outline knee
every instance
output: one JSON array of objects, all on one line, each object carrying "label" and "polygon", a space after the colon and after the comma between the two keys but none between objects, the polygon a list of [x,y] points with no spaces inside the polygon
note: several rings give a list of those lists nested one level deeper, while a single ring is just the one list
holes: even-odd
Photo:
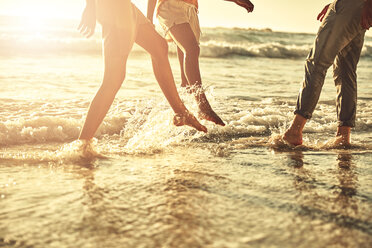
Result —
[{"label": "knee", "polygon": [[328,69],[331,65],[331,64],[323,62],[323,61],[315,59],[308,58],[305,63],[305,71],[307,76],[314,74],[314,76],[326,77],[325,76],[326,74]]},{"label": "knee", "polygon": [[165,39],[161,39],[160,41],[159,39],[159,49],[162,53],[167,54],[168,54],[168,44],[166,40]]},{"label": "knee", "polygon": [[187,57],[190,58],[198,58],[200,54],[200,46],[198,44],[194,44],[189,46],[188,46],[184,48],[185,50],[184,52],[187,59]]},{"label": "knee", "polygon": [[334,58],[332,58],[326,54],[318,52],[314,52],[312,48],[305,62],[305,67],[306,73],[317,73],[324,74],[324,77],[329,67],[333,64],[334,60]]},{"label": "knee", "polygon": [[152,57],[156,59],[161,59],[168,58],[168,45],[166,40],[164,39],[160,39],[156,42],[157,44],[157,48],[153,54],[151,54]]}]

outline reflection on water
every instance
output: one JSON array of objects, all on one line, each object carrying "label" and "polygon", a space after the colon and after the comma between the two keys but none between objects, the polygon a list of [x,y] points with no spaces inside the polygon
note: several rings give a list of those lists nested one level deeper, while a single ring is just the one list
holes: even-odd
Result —
[{"label": "reflection on water", "polygon": [[[358,194],[358,177],[356,171],[356,167],[353,161],[353,154],[349,151],[345,150],[337,153],[336,166],[324,173],[332,174],[334,180],[326,179],[321,175],[317,176],[312,167],[304,162],[305,158],[304,154],[300,151],[298,151],[288,154],[293,168],[293,177],[294,187],[297,191],[296,198],[299,206],[298,213],[310,219],[314,229],[325,232],[324,235],[329,236],[328,245],[333,245],[343,247],[366,247],[366,243],[361,241],[356,238],[351,236],[350,233],[361,232],[368,236],[372,236],[372,223],[369,218],[363,215],[363,213],[359,213],[358,206],[361,204],[360,199],[355,198]],[[369,211],[366,215],[370,216],[371,212]],[[318,166],[325,166],[321,164]]]},{"label": "reflection on water", "polygon": [[357,202],[353,198],[357,193],[358,183],[358,179],[357,175],[355,171],[355,165],[352,161],[353,155],[347,152],[343,152],[338,154],[337,161],[338,165],[337,176],[339,182],[337,196],[334,201],[339,204],[339,208],[347,214],[350,210],[356,214],[358,213]]},{"label": "reflection on water", "polygon": [[[201,242],[204,237],[200,234],[204,233],[203,226],[205,226],[203,214],[208,207],[206,196],[207,195],[203,193],[207,186],[203,182],[203,174],[190,172],[182,170],[176,170],[170,178],[165,179],[163,187],[165,212],[162,223],[167,227],[161,235],[160,243],[164,242],[163,245],[170,247],[179,247],[183,245],[187,247],[197,247]],[[165,234],[168,233],[170,238],[166,239]]]},{"label": "reflection on water", "polygon": [[73,165],[25,165],[21,162],[0,166],[0,186],[9,176],[18,184],[7,189],[5,198],[0,199],[0,245],[7,247],[60,247],[268,247],[338,247],[363,247],[372,240],[371,203],[368,192],[365,173],[360,173],[369,157],[344,150],[319,154],[306,151],[295,151],[272,153],[263,148],[237,150],[226,157],[215,157],[213,152],[194,147],[190,148],[181,147],[166,153],[144,156],[129,155],[104,160],[86,161]]},{"label": "reflection on water", "polygon": [[291,165],[295,168],[302,168],[304,164],[303,160],[304,156],[302,151],[298,150],[300,151],[296,151],[289,153],[288,157],[289,156],[291,163],[292,161]]}]

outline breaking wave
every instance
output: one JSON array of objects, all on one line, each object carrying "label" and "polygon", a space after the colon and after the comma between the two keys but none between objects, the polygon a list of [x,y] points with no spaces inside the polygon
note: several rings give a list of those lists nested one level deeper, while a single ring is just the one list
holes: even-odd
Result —
[{"label": "breaking wave", "polygon": [[[281,104],[271,101],[264,100],[256,101],[249,101],[243,104],[240,111],[233,112],[221,106],[215,110],[222,113],[227,112],[232,114],[222,116],[227,125],[223,127],[217,126],[202,120],[208,128],[208,134],[199,133],[189,127],[176,127],[172,125],[173,113],[166,101],[162,100],[151,100],[132,102],[126,101],[118,103],[108,114],[96,134],[98,139],[121,140],[120,145],[128,151],[135,150],[161,149],[172,144],[181,144],[188,140],[217,143],[247,137],[268,137],[274,133],[282,133],[289,124],[293,116],[293,106],[286,103]],[[62,143],[69,142],[77,139],[84,120],[83,114],[74,116],[68,113],[54,113],[44,108],[43,113],[29,114],[37,111],[34,103],[32,108],[25,110],[25,116],[29,115],[31,117],[19,117],[0,121],[0,146],[49,143],[53,142]],[[308,124],[305,130],[306,133],[333,133],[337,127],[334,112],[334,106],[325,102],[321,102],[316,114]],[[366,110],[359,114],[356,132],[367,132],[372,129],[372,122],[370,118],[372,114],[370,102],[362,100],[361,104]],[[197,107],[192,96],[182,96],[191,112],[197,113]],[[66,104],[76,111],[85,113],[86,109],[76,109],[70,101]],[[213,101],[213,97],[208,97]]]},{"label": "breaking wave", "polygon": [[[232,56],[279,58],[283,59],[304,58],[306,57],[313,43],[315,34],[275,32],[268,29],[259,30],[255,29],[229,28],[204,28],[200,44],[202,57],[222,58]],[[65,22],[49,21],[44,28],[39,30],[33,30],[23,26],[18,23],[9,25],[4,18],[0,18],[0,55],[14,56],[21,55],[68,55],[75,54],[92,55],[97,56],[101,54],[102,49],[100,32],[98,27],[96,33],[91,39],[86,39],[79,34],[76,28],[77,24],[73,21]],[[372,57],[372,39],[367,36],[362,53],[362,57]],[[135,46],[132,53],[137,54],[146,53],[142,48]],[[176,52],[174,45],[170,45],[170,53],[175,56]],[[157,31],[162,32],[160,28]]]}]

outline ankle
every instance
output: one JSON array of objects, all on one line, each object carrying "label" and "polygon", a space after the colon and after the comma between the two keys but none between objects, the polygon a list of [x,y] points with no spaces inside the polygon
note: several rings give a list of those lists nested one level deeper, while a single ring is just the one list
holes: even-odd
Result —
[{"label": "ankle", "polygon": [[343,142],[350,143],[351,139],[351,127],[345,126],[340,126],[340,128],[339,126],[337,130],[336,137],[342,138]]},{"label": "ankle", "polygon": [[339,126],[337,129],[336,137],[337,136],[341,136],[350,135],[351,131],[351,127],[347,126]]},{"label": "ankle", "polygon": [[298,114],[296,114],[292,122],[292,123],[286,133],[287,133],[291,135],[297,135],[295,136],[301,135],[302,137],[302,132],[307,121],[307,119]]},{"label": "ankle", "polygon": [[288,135],[297,136],[302,135],[302,129],[298,126],[291,125],[287,130],[285,133]]}]

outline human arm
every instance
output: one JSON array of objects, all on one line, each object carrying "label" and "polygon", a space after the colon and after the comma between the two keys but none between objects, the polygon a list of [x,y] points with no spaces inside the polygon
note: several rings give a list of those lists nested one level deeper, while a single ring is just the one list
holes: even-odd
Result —
[{"label": "human arm", "polygon": [[153,16],[155,8],[157,1],[158,0],[148,0],[147,13],[147,18],[151,21],[149,22],[153,23]]},{"label": "human arm", "polygon": [[93,35],[95,31],[96,21],[96,5],[95,0],[86,0],[86,6],[83,12],[81,19],[81,21],[78,27],[79,32],[83,35],[88,38],[92,36]]},{"label": "human arm", "polygon": [[329,3],[328,6],[327,4],[319,14],[317,17],[317,21],[318,19],[321,23],[322,22],[327,12],[330,5]]},{"label": "human arm", "polygon": [[254,5],[248,0],[224,0],[227,1],[233,2],[242,7],[246,9],[248,13],[252,12],[254,9]]},{"label": "human arm", "polygon": [[372,0],[366,0],[362,11],[361,24],[362,28],[368,30],[372,25]]}]

